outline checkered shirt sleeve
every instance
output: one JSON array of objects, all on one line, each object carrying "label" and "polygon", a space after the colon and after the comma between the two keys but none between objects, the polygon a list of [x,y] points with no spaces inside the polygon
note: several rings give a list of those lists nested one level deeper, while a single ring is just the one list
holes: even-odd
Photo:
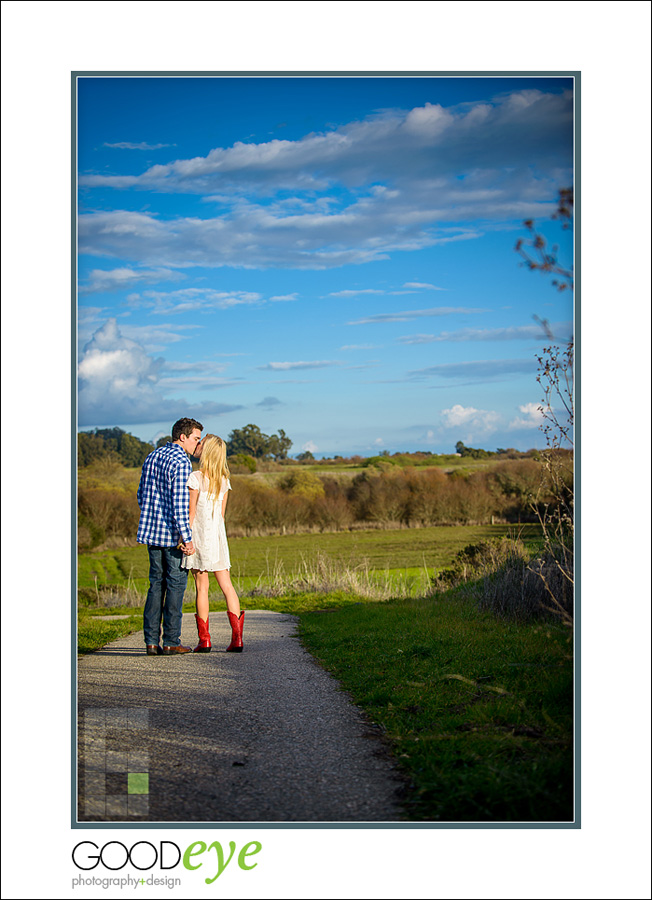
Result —
[{"label": "checkered shirt sleeve", "polygon": [[136,542],[158,546],[176,546],[180,538],[185,542],[191,541],[192,535],[189,520],[189,497],[187,483],[192,467],[189,458],[180,446],[171,442],[149,454],[143,466],[137,497],[141,512]]}]

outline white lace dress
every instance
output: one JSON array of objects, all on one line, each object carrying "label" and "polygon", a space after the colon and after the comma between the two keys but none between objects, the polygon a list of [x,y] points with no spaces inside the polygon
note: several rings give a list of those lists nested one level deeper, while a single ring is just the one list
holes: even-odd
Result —
[{"label": "white lace dress", "polygon": [[183,558],[182,567],[186,569],[196,569],[212,572],[231,568],[229,551],[222,511],[223,500],[227,491],[231,489],[230,480],[223,478],[220,492],[215,503],[213,503],[213,495],[208,494],[209,480],[199,470],[190,474],[187,487],[199,491],[196,512],[192,528],[192,539],[196,552]]}]

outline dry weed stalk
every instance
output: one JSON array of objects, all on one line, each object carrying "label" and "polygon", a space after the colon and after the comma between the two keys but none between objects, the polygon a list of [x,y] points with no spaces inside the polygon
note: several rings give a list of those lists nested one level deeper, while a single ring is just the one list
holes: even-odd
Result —
[{"label": "dry weed stalk", "polygon": [[[552,586],[546,568],[553,567],[572,592],[574,588],[574,493],[573,470],[574,380],[574,347],[571,341],[564,351],[554,345],[547,346],[538,358],[539,370],[537,381],[543,389],[543,399],[539,408],[544,420],[541,429],[546,439],[546,449],[541,456],[543,471],[542,487],[531,503],[542,528],[545,560],[537,560],[538,566],[528,566],[529,570],[536,573],[541,579],[551,604],[545,608],[559,615],[565,625],[573,626],[573,616],[562,596],[566,591]],[[554,501],[539,503],[542,491],[552,495]],[[555,409],[555,403],[561,403],[561,408]]]}]

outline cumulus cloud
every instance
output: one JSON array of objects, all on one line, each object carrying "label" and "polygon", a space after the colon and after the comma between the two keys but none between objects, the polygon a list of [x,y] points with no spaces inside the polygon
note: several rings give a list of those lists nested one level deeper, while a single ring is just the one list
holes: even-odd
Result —
[{"label": "cumulus cloud", "polygon": [[500,424],[501,418],[498,412],[478,409],[457,404],[452,407],[441,411],[441,419],[443,426],[448,429],[465,429],[467,433],[466,440],[473,440],[473,435],[488,434],[496,430]]},{"label": "cumulus cloud", "polygon": [[543,414],[539,403],[529,402],[518,407],[523,416],[513,419],[509,424],[509,429],[539,428],[544,420]]},{"label": "cumulus cloud", "polygon": [[[126,210],[87,213],[79,217],[80,249],[84,252],[138,261],[142,265],[190,266],[285,267],[323,269],[386,259],[392,254],[480,236],[477,224],[546,216],[554,211],[558,185],[569,180],[572,169],[572,95],[522,91],[482,104],[465,104],[447,109],[432,103],[418,109],[388,111],[322,134],[311,134],[299,140],[241,144],[210,150],[209,155],[152,166],[140,174],[114,176],[84,175],[79,185],[208,195],[223,206],[220,216],[160,219],[148,213]],[[411,281],[405,290],[434,290],[437,286]],[[293,197],[278,196],[291,189]]]},{"label": "cumulus cloud", "polygon": [[220,415],[243,407],[209,402],[194,405],[184,400],[165,397],[161,378],[165,363],[163,359],[150,357],[141,344],[123,335],[115,319],[109,319],[93,336],[83,349],[78,366],[78,418],[80,426],[107,426],[161,421],[168,418],[171,422],[184,415],[196,417]]},{"label": "cumulus cloud", "polygon": [[285,362],[271,362],[265,365],[256,367],[261,370],[284,371],[300,369],[315,369],[341,365],[339,361],[325,360],[327,361],[307,361]]},{"label": "cumulus cloud", "polygon": [[[438,342],[496,341],[525,340],[547,340],[546,331],[539,325],[528,325],[493,329],[474,329],[470,328],[462,329],[452,332],[442,332],[438,335],[426,334],[419,334],[404,336],[397,338],[398,343],[411,345]],[[566,340],[572,333],[572,322],[562,322],[551,326],[555,334],[560,334],[559,340]]]},{"label": "cumulus cloud", "polygon": [[450,307],[439,307],[427,309],[406,311],[392,313],[386,313],[373,315],[347,323],[351,325],[399,322],[405,322],[424,317],[436,317],[457,314],[476,314],[486,312],[486,309],[478,308]]},{"label": "cumulus cloud", "polygon": [[302,450],[311,452],[312,454],[318,450],[318,447],[311,439],[302,445]]},{"label": "cumulus cloud", "polygon": [[80,294],[115,291],[131,287],[139,283],[156,283],[168,280],[176,281],[186,278],[183,274],[173,270],[161,267],[156,269],[133,269],[129,267],[123,267],[110,270],[93,269],[88,276],[88,280],[80,284],[79,289]]}]

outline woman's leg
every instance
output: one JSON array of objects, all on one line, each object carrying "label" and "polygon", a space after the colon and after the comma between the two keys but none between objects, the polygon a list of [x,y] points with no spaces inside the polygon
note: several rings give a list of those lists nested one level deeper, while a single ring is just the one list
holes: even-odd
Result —
[{"label": "woman's leg", "polygon": [[200,570],[192,569],[195,580],[196,592],[196,616],[195,614],[199,640],[194,652],[210,652],[212,644],[208,627],[209,605],[208,597],[209,579],[209,572]]},{"label": "woman's leg", "polygon": [[195,580],[196,594],[196,614],[204,621],[208,620],[209,612],[209,602],[208,598],[209,580],[209,573],[206,571],[201,571],[194,569],[192,571]]},{"label": "woman's leg", "polygon": [[238,596],[232,584],[229,569],[214,572],[214,575],[225,597],[227,605],[227,610],[239,618],[240,616],[240,605]]},{"label": "woman's leg", "polygon": [[243,648],[243,630],[245,613],[240,611],[240,605],[238,596],[231,582],[229,570],[214,571],[215,576],[227,602],[227,614],[232,630],[232,639],[230,645],[226,648],[226,652],[242,652]]}]

